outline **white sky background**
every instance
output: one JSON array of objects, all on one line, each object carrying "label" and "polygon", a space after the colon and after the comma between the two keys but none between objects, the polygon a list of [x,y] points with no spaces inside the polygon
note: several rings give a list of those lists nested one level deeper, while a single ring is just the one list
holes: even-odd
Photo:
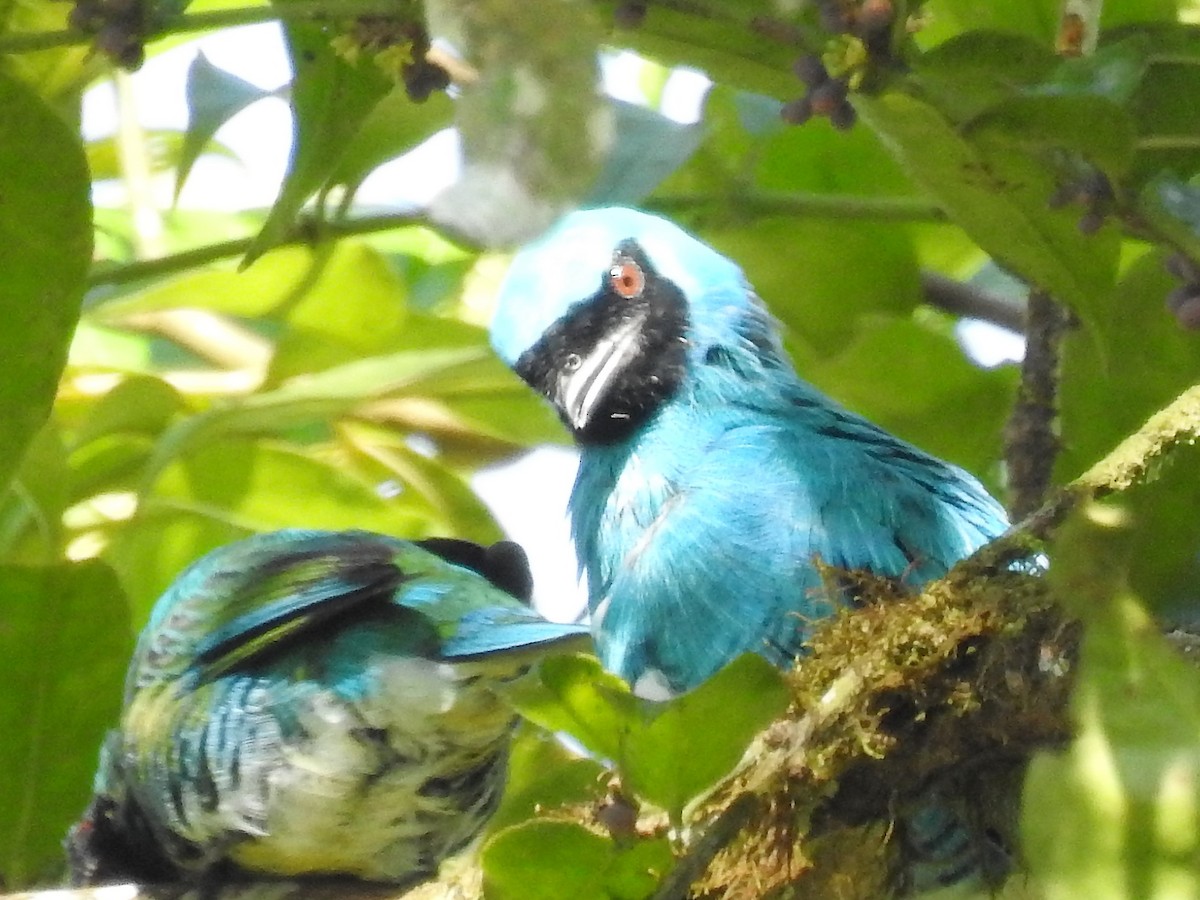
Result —
[{"label": "white sky background", "polygon": [[[472,483],[510,537],[523,545],[529,553],[535,581],[535,601],[551,618],[573,619],[585,606],[568,531],[566,505],[577,462],[574,451],[550,446],[533,451],[508,464],[480,472]],[[203,52],[213,65],[270,91],[290,81],[290,67],[278,24],[267,23],[229,29],[183,44],[151,58],[133,78],[138,116],[143,128],[184,130],[187,123],[186,72],[198,52]],[[209,154],[198,159],[178,203],[185,208],[232,209],[268,207],[274,202],[287,163],[291,136],[291,114],[285,101],[267,97],[238,114],[219,131],[216,138],[238,155],[236,160]],[[366,179],[355,199],[374,208],[423,205],[455,179],[459,165],[458,140],[452,130],[440,132],[410,154],[379,168]],[[708,81],[701,73],[680,69],[671,76],[662,93],[659,111],[680,122],[696,122]],[[986,323],[965,321],[959,331],[980,363],[990,366],[1021,357],[1021,339]],[[639,81],[639,60],[624,52],[603,59],[605,86],[610,96],[636,103],[646,102]],[[111,84],[103,84],[86,93],[82,127],[87,140],[108,136],[116,130],[115,95]],[[98,205],[116,205],[124,202],[120,184],[100,184],[94,196]],[[158,181],[160,209],[170,208],[174,173]]]}]

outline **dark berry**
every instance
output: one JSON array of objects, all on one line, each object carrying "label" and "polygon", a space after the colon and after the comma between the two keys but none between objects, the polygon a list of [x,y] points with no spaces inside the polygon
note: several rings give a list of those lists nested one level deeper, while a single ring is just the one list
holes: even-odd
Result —
[{"label": "dark berry", "polygon": [[132,31],[129,24],[122,22],[114,22],[104,26],[95,36],[95,44],[98,50],[106,55],[123,68],[133,70],[139,67],[145,58],[140,36]]},{"label": "dark berry", "polygon": [[1200,284],[1190,283],[1170,292],[1166,299],[1166,304],[1175,317],[1178,324],[1186,330],[1200,330]]},{"label": "dark berry", "polygon": [[895,19],[895,10],[892,0],[866,0],[859,8],[856,19],[856,30],[861,39],[869,43],[875,40],[889,35]]},{"label": "dark berry", "polygon": [[1093,207],[1085,211],[1078,221],[1078,228],[1081,233],[1085,235],[1092,235],[1098,232],[1102,227],[1106,218],[1105,214],[1101,209]]},{"label": "dark berry", "polygon": [[843,100],[841,104],[834,108],[829,114],[829,119],[832,126],[839,131],[846,131],[852,128],[855,123],[857,118],[857,114],[853,106],[847,101]]},{"label": "dark berry", "polygon": [[813,114],[813,106],[808,95],[785,103],[780,111],[780,118],[788,124],[799,125],[809,120]]},{"label": "dark berry", "polygon": [[1163,263],[1167,272],[1182,281],[1200,281],[1200,268],[1182,253],[1174,253],[1167,256]]},{"label": "dark berry", "polygon": [[624,798],[618,794],[605,800],[600,806],[596,813],[597,820],[610,834],[614,839],[627,839],[636,836],[637,830],[637,809]]},{"label": "dark berry", "polygon": [[829,75],[821,58],[813,54],[807,54],[797,58],[792,65],[793,72],[799,80],[811,87],[821,84],[829,80]]},{"label": "dark berry", "polygon": [[99,27],[103,20],[93,4],[79,1],[70,11],[68,15],[68,26],[74,30],[92,33]]},{"label": "dark berry", "polygon": [[437,65],[424,59],[405,66],[402,71],[406,92],[411,101],[422,103],[435,91],[445,90],[450,83],[450,77],[446,70]]},{"label": "dark berry", "polygon": [[855,17],[853,9],[842,0],[818,0],[818,15],[822,28],[831,33],[839,34],[848,32],[854,27]]},{"label": "dark berry", "polygon": [[831,116],[836,109],[844,104],[847,92],[846,84],[839,80],[831,79],[812,88],[808,95],[814,115]]},{"label": "dark berry", "polygon": [[643,2],[623,2],[616,5],[614,13],[614,21],[617,28],[631,29],[640,26],[644,21],[648,6]]}]

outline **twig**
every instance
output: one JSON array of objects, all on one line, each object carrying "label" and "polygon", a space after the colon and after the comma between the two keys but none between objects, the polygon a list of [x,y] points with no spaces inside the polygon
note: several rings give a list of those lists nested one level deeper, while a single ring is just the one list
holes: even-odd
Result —
[{"label": "twig", "polygon": [[[247,237],[207,245],[159,258],[115,265],[110,264],[93,267],[87,282],[89,289],[104,286],[116,286],[175,273],[220,260],[242,256],[256,239]],[[311,244],[323,239],[369,234],[414,225],[426,225],[432,227],[424,213],[393,213],[335,222],[323,222],[317,225],[307,220],[298,221],[292,229],[276,246]]]},{"label": "twig", "polygon": [[1069,313],[1043,292],[1035,291],[1030,294],[1026,332],[1026,350],[1022,366],[1022,379],[1017,398],[1005,430],[1005,454],[1013,514],[1017,519],[1026,516],[1042,504],[1051,483],[1054,463],[1061,444],[1057,430],[1057,400],[1061,343],[1069,323]]},{"label": "twig", "polygon": [[931,271],[921,271],[920,282],[925,300],[931,305],[952,313],[986,321],[1019,334],[1024,334],[1027,308],[1024,303],[991,293]]},{"label": "twig", "polygon": [[866,196],[849,194],[775,193],[749,191],[732,194],[681,194],[651,197],[647,202],[647,209],[666,213],[697,211],[709,208],[726,212],[759,215],[788,215],[849,220],[868,219],[887,221],[945,221],[946,217],[940,206],[922,198]]},{"label": "twig", "polygon": [[688,897],[691,885],[702,875],[719,852],[726,847],[739,832],[760,813],[763,801],[759,795],[752,793],[742,793],[712,821],[702,836],[693,844],[661,883],[651,900],[684,900]]}]

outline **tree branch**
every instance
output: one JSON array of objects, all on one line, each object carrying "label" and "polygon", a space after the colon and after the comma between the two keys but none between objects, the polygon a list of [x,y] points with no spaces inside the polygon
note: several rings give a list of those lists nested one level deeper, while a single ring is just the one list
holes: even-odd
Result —
[{"label": "tree branch", "polygon": [[[255,241],[254,236],[211,244],[154,259],[140,260],[129,263],[94,266],[88,277],[88,288],[123,285],[145,279],[172,274],[213,262],[243,255]],[[318,243],[321,239],[338,238],[375,233],[413,225],[423,225],[434,227],[423,213],[392,213],[335,222],[315,222],[307,219],[298,221],[287,235],[276,246]]]},{"label": "tree branch", "polygon": [[1057,430],[1057,410],[1061,343],[1069,323],[1070,313],[1042,291],[1033,291],[1030,296],[1026,334],[1026,350],[1022,365],[1022,378],[1016,401],[1005,430],[1005,454],[1013,516],[1019,518],[1026,516],[1042,504],[1050,487],[1054,464],[1061,445]]},{"label": "tree branch", "polygon": [[1026,304],[1000,295],[988,292],[932,271],[921,271],[920,282],[925,301],[931,305],[956,315],[982,320],[1020,334],[1024,334],[1027,311]]},{"label": "tree branch", "polygon": [[[395,0],[289,0],[287,4],[224,9],[173,16],[155,27],[145,38],[154,39],[167,34],[199,31],[278,20],[301,19],[332,19],[372,14],[382,15],[395,14],[396,8]],[[0,35],[0,55],[22,54],[59,47],[91,44],[96,37],[91,33],[75,29],[66,29],[57,31],[13,32]]]}]

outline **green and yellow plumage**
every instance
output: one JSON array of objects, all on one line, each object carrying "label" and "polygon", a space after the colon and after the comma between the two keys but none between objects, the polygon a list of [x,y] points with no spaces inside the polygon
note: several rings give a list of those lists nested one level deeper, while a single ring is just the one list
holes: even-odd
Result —
[{"label": "green and yellow plumage", "polygon": [[362,532],[287,531],[255,537],[216,551],[187,569],[157,603],[129,668],[122,721],[103,746],[94,802],[70,836],[69,849],[77,882],[122,877],[153,879],[200,874],[341,875],[399,883],[427,874],[480,831],[499,796],[513,716],[493,690],[496,682],[518,677],[539,652],[581,638],[584,626],[548,623],[507,590],[528,595],[529,577],[520,549],[505,543],[486,550],[464,542],[432,541],[425,546]]}]

